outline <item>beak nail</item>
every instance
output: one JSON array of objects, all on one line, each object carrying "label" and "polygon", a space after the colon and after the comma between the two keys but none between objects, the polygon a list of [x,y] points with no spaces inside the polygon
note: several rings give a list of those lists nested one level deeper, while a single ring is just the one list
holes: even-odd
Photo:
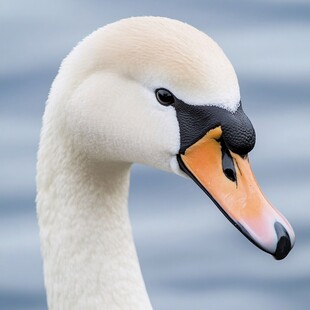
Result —
[{"label": "beak nail", "polygon": [[274,254],[275,259],[277,260],[281,260],[285,258],[287,256],[291,249],[292,248],[290,238],[286,230],[282,224],[278,222],[277,221],[274,225],[277,235],[278,240],[276,250]]}]

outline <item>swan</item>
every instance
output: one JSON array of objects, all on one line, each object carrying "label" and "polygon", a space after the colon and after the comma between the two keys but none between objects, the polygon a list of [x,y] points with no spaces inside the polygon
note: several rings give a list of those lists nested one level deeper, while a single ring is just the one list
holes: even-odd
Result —
[{"label": "swan", "polygon": [[293,229],[285,218],[269,204],[257,185],[249,164],[248,155],[255,143],[255,130],[242,108],[238,82],[234,69],[222,50],[210,37],[191,26],[179,21],[161,17],[136,17],[121,20],[98,29],[80,42],[63,61],[51,88],[44,113],[38,154],[37,175],[37,209],[48,305],[50,309],[99,309],[116,310],[122,309],[143,310],[152,309],[141,272],[132,235],[127,206],[131,163],[140,163],[190,178],[208,195],[228,219],[254,244],[277,259],[283,259],[293,247],[295,238]]}]

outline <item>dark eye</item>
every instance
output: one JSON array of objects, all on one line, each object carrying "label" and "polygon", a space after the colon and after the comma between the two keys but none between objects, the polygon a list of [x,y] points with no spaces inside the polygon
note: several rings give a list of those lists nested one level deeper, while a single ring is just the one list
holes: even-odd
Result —
[{"label": "dark eye", "polygon": [[159,88],[161,89],[156,89],[155,93],[156,95],[156,97],[159,103],[165,106],[167,106],[171,105],[175,102],[175,98],[173,94],[169,91],[163,88]]}]

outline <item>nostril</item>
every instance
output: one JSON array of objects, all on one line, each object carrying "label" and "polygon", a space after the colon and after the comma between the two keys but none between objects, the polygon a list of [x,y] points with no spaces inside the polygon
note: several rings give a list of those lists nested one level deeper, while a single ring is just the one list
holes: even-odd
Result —
[{"label": "nostril", "polygon": [[223,140],[221,140],[222,159],[222,168],[225,175],[228,179],[234,182],[236,182],[236,173],[234,164],[233,159],[230,154],[228,149]]},{"label": "nostril", "polygon": [[236,178],[234,170],[229,168],[225,168],[227,169],[224,169],[224,173],[227,178],[234,182],[236,181]]}]

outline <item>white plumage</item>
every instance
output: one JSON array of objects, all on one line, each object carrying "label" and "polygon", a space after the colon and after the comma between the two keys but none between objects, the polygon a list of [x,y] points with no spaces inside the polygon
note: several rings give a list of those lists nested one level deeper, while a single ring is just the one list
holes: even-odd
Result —
[{"label": "white plumage", "polygon": [[140,17],[122,20],[99,29],[78,44],[63,62],[50,92],[43,121],[37,168],[37,207],[44,264],[44,271],[49,309],[65,309],[146,310],[151,308],[140,269],[132,236],[127,207],[130,166],[134,161],[183,175],[178,165],[175,157],[180,147],[179,127],[173,107],[164,107],[157,102],[154,91],[158,87],[169,88],[177,97],[196,105],[216,105],[233,112],[237,109],[240,99],[238,82],[233,67],[217,44],[205,34],[182,22],[160,17]]}]

